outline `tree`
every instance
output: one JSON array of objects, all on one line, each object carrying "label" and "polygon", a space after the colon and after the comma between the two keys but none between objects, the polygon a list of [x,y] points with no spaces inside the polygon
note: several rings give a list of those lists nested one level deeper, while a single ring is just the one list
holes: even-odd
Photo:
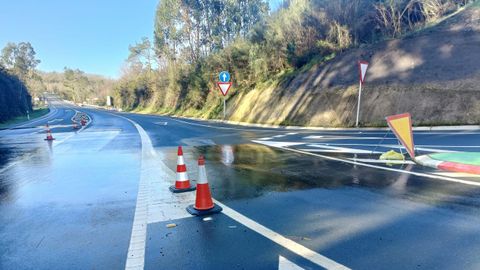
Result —
[{"label": "tree", "polygon": [[20,42],[18,45],[14,43],[9,43],[2,49],[1,62],[2,66],[3,66],[25,81],[27,79],[32,76],[35,71],[36,66],[40,63],[40,60],[36,59],[36,53],[32,45],[28,42]]},{"label": "tree", "polygon": [[136,69],[142,70],[145,66],[149,72],[152,70],[152,49],[150,41],[147,37],[143,37],[140,43],[136,43],[134,46],[130,45],[129,48],[130,53],[127,60],[131,68]]}]

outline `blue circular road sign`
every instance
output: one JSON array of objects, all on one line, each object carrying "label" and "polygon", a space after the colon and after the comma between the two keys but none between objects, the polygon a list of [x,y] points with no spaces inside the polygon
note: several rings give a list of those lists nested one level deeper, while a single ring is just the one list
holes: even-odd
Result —
[{"label": "blue circular road sign", "polygon": [[229,72],[225,71],[222,71],[219,75],[219,81],[222,82],[229,82],[230,80],[230,76]]}]

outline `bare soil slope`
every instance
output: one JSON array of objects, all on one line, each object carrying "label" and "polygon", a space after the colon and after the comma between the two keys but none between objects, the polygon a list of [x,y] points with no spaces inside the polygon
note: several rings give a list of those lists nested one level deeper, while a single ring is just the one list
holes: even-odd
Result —
[{"label": "bare soil slope", "polygon": [[370,64],[362,96],[361,121],[364,125],[381,125],[385,123],[384,116],[411,111],[415,124],[480,124],[480,6],[469,7],[434,26],[400,39],[392,40],[365,47],[350,50],[338,56],[327,64],[318,65],[282,84],[265,89],[254,89],[246,93],[239,94],[229,101],[229,110],[230,120],[274,124],[321,126],[353,126],[355,119],[358,83],[357,60],[368,60]]}]

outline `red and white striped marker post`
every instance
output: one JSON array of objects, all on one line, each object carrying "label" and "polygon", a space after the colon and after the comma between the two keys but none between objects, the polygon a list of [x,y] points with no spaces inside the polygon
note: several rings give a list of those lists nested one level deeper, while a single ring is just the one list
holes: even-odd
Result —
[{"label": "red and white striped marker post", "polygon": [[43,139],[47,141],[51,141],[55,140],[52,135],[51,131],[48,124],[46,126],[46,132],[47,134],[45,139]]},{"label": "red and white striped marker post", "polygon": [[175,185],[170,186],[170,191],[177,193],[192,191],[196,189],[195,187],[191,186],[190,181],[188,177],[187,171],[183,155],[183,151],[181,146],[179,146],[178,149],[177,167],[176,180]]},{"label": "red and white striped marker post", "polygon": [[189,205],[186,209],[190,214],[200,216],[212,214],[221,212],[223,209],[219,206],[213,203],[213,202],[208,182],[206,173],[205,164],[205,160],[203,156],[200,157],[198,161],[199,170],[198,168],[199,173],[199,177],[197,182],[197,186],[196,197],[195,205]]}]

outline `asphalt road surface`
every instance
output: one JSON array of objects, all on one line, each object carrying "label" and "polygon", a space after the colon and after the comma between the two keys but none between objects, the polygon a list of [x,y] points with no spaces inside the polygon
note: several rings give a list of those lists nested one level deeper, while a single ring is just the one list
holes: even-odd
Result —
[{"label": "asphalt road surface", "polygon": [[[41,119],[0,131],[0,269],[347,269],[480,269],[480,178],[472,175],[444,172],[418,166],[409,161],[392,164],[378,162],[378,155],[391,149],[402,151],[392,133],[384,130],[322,130],[258,128],[158,116],[130,114],[73,106],[52,98],[51,113]],[[204,217],[193,217],[184,208],[194,201],[195,193],[173,194],[167,188],[175,182],[176,154],[178,145],[183,145],[189,176],[194,184],[197,177],[196,161],[199,155],[205,155],[209,183],[216,203],[224,208],[222,213]],[[479,130],[445,130],[414,132],[417,154],[454,151],[479,151]],[[86,113],[91,121],[79,130],[72,130],[72,118],[79,113]],[[44,141],[47,122],[52,129],[55,140],[51,142]]]}]

